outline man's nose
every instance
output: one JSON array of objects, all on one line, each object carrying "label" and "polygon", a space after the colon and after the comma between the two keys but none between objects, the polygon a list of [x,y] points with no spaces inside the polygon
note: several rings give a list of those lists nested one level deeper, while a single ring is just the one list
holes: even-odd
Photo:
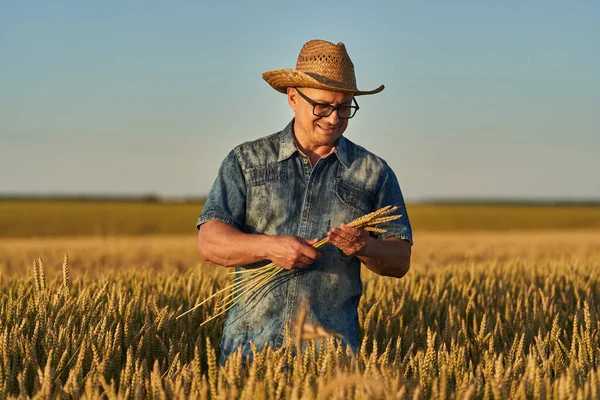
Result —
[{"label": "man's nose", "polygon": [[340,120],[338,114],[338,110],[334,110],[328,117],[325,117],[326,121],[332,125],[336,125],[338,124]]}]

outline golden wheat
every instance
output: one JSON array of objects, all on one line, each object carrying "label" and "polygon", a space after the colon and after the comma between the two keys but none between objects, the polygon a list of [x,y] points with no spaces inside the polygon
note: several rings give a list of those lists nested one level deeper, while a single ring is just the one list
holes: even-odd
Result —
[{"label": "golden wheat", "polygon": [[[74,398],[254,398],[258,399],[309,398],[345,399],[390,398],[598,398],[600,383],[600,234],[563,232],[533,234],[420,234],[415,249],[412,270],[401,280],[378,277],[365,269],[363,295],[359,305],[360,345],[357,352],[338,346],[335,337],[315,326],[300,327],[307,333],[323,333],[316,341],[298,334],[299,325],[288,329],[282,349],[254,348],[252,359],[244,359],[239,351],[230,355],[224,367],[217,364],[223,317],[201,326],[214,312],[219,302],[207,302],[196,312],[176,321],[181,311],[227,284],[228,276],[206,264],[197,269],[194,255],[171,259],[168,255],[194,244],[195,239],[174,239],[164,246],[157,272],[141,270],[148,253],[157,247],[155,239],[149,239],[139,248],[126,241],[117,251],[109,250],[105,239],[79,245],[70,240],[52,242],[44,256],[45,291],[41,292],[40,270],[31,276],[11,260],[36,260],[26,249],[0,245],[2,265],[16,265],[10,279],[0,282],[0,398],[23,397]],[[63,296],[64,279],[60,270],[67,243],[76,254],[69,253],[70,296]],[[188,269],[176,274],[174,264],[185,261]],[[109,262],[112,272],[97,274]],[[85,276],[88,271],[97,273],[95,280]],[[36,241],[32,249],[48,244]]]}]

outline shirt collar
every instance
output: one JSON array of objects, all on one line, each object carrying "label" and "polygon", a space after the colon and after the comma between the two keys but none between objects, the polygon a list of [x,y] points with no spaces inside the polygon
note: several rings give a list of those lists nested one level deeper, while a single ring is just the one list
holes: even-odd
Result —
[{"label": "shirt collar", "polygon": [[293,130],[294,118],[286,127],[285,127],[281,133],[280,138],[279,153],[278,162],[285,160],[290,157],[293,153],[297,151],[294,140]]},{"label": "shirt collar", "polygon": [[[294,118],[283,130],[280,136],[279,156],[278,159],[279,162],[285,160],[293,155],[298,150],[296,146],[293,132]],[[340,162],[344,167],[349,168],[350,164],[351,164],[348,155],[348,140],[342,135],[337,142],[334,152]]]},{"label": "shirt collar", "polygon": [[343,135],[338,139],[336,147],[334,151],[338,158],[338,159],[343,166],[348,169],[351,164],[348,154],[348,141]]}]

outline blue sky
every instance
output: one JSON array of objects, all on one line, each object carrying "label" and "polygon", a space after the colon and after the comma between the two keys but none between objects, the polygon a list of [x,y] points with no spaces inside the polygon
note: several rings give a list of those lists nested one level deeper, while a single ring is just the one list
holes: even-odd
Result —
[{"label": "blue sky", "polygon": [[234,145],[281,130],[293,116],[284,96],[274,91],[260,77],[265,70],[293,67],[303,42],[316,38],[345,43],[356,69],[358,87],[367,90],[385,83],[386,89],[380,94],[358,98],[361,109],[349,125],[346,136],[387,160],[397,175],[407,200],[455,197],[574,199],[600,199],[600,24],[600,1],[410,2],[396,1],[384,2],[163,2],[143,1],[112,2],[32,2],[0,1],[0,193],[155,194],[169,197],[206,195],[221,161]]}]

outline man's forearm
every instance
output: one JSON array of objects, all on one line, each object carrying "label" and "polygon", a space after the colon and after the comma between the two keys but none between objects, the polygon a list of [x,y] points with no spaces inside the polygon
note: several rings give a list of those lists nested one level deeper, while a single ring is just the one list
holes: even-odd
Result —
[{"label": "man's forearm", "polygon": [[283,236],[259,234],[246,234],[232,226],[220,221],[213,220],[205,223],[200,228],[198,245],[200,253],[204,259],[227,267],[245,265],[265,260],[270,260],[282,268],[286,269],[303,268],[320,258],[320,253],[312,247],[319,239],[305,239],[292,236]]},{"label": "man's forearm", "polygon": [[410,267],[411,247],[409,241],[395,239],[379,240],[371,237],[370,243],[364,249],[363,254],[357,254],[357,257],[372,271],[380,275],[401,278],[407,273]]},{"label": "man's forearm", "polygon": [[219,221],[209,221],[202,225],[199,232],[199,240],[198,245],[201,256],[205,259],[214,263],[228,267],[253,263],[266,259],[266,255],[264,243],[267,239],[266,235],[250,234],[246,234],[227,224]]}]

